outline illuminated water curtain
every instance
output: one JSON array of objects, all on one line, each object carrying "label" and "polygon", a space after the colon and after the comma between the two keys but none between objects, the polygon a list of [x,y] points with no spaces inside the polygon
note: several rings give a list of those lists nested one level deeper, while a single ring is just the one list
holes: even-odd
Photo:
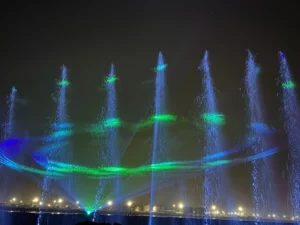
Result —
[{"label": "illuminated water curtain", "polygon": [[279,53],[280,61],[280,79],[282,83],[282,101],[284,116],[285,118],[284,127],[288,136],[289,150],[289,154],[291,161],[291,165],[289,166],[290,184],[290,188],[292,208],[292,212],[294,216],[299,215],[300,209],[300,146],[300,120],[299,122],[300,114],[299,101],[294,88],[296,86],[292,80],[292,75],[289,68],[286,58],[282,52]]}]

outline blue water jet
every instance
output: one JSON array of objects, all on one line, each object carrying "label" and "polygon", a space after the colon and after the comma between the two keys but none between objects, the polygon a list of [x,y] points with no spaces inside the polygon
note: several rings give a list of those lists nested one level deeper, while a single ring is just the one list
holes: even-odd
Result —
[{"label": "blue water jet", "polygon": [[[300,110],[298,102],[299,102],[296,92],[294,88],[282,88],[282,102],[284,117],[285,118],[284,127],[288,137],[290,165],[289,178],[290,189],[291,199],[291,211],[294,217],[299,216],[300,210],[300,119]],[[279,52],[280,64],[280,79],[282,83],[286,83],[291,82],[293,78],[291,73],[284,53]],[[298,219],[298,224],[300,223]]]},{"label": "blue water jet", "polygon": [[[246,63],[246,69],[245,82],[247,98],[248,120],[250,124],[250,129],[249,141],[251,141],[251,145],[252,149],[255,154],[259,154],[266,148],[268,143],[265,139],[261,134],[263,129],[263,133],[270,132],[265,125],[265,121],[262,104],[260,92],[259,80],[257,65],[254,57],[250,51],[248,51],[248,57]],[[273,175],[269,165],[267,159],[263,159],[265,160],[252,161],[252,171],[251,175],[252,179],[253,197],[253,213],[256,215],[260,215],[266,213],[273,213],[277,211],[277,199],[276,192],[273,180]]]},{"label": "blue water jet", "polygon": [[[6,140],[10,138],[14,135],[14,125],[15,105],[16,95],[17,89],[13,86],[11,92],[7,99],[8,111],[8,118],[4,128],[4,140]],[[1,180],[0,178],[1,189],[0,200],[5,199],[7,196],[7,185],[10,181],[10,177],[5,170],[2,170],[2,164],[0,164],[0,174]],[[8,222],[4,217],[0,216],[0,223],[3,224],[8,224]],[[0,147],[0,154],[3,150],[2,147],[1,149]]]},{"label": "blue water jet", "polygon": [[17,89],[14,87],[12,87],[11,93],[8,98],[8,100],[7,102],[9,107],[8,116],[8,120],[5,128],[4,135],[4,139],[8,139],[11,138],[14,132],[14,116],[15,102]]},{"label": "blue water jet", "polygon": [[[59,99],[57,108],[56,113],[56,119],[55,124],[68,124],[68,116],[66,108],[66,97],[68,85],[69,83],[67,79],[67,68],[64,64],[61,68],[61,80],[58,84],[58,88],[57,93]],[[59,160],[67,162],[70,157],[70,153],[64,143],[60,148],[55,149],[55,151],[51,151],[47,152],[47,161],[52,160]],[[55,131],[53,135],[50,136],[53,137],[45,142],[51,142],[56,140],[58,145],[62,140],[65,143],[67,137],[69,137],[72,132],[71,130],[64,131],[57,131],[55,126]],[[45,176],[42,183],[42,192],[41,201],[44,203],[48,196],[50,191],[51,177]],[[71,187],[71,175],[67,179],[63,181],[62,185],[65,190],[70,191]],[[37,225],[41,224],[43,220],[43,215],[40,208],[39,215],[37,221]],[[47,171],[52,168],[46,167]]]},{"label": "blue water jet", "polygon": [[[221,170],[218,168],[205,168],[204,187],[204,206],[205,212],[210,211],[210,206],[216,204],[221,205],[225,203],[222,198],[230,193],[225,193],[228,189],[226,183],[226,173],[221,174]],[[203,58],[200,66],[198,69],[203,72],[203,82],[204,92],[203,96],[204,108],[204,113],[213,114],[217,114],[218,112],[215,94],[214,91],[213,81],[211,77],[208,56],[208,51],[206,51]],[[205,123],[205,141],[206,141],[204,149],[206,156],[211,155],[217,154],[221,151],[222,147],[222,141],[223,139],[221,131],[220,125],[215,123]],[[209,222],[208,217],[205,215],[204,224],[208,224]]]},{"label": "blue water jet", "polygon": [[[112,126],[107,128],[108,129],[107,134],[107,150],[110,155],[110,164],[113,166],[120,166],[120,156],[118,146],[118,126]],[[116,119],[118,115],[117,114],[117,105],[116,86],[116,82],[107,82],[107,106],[106,104],[107,110],[106,115],[107,119]],[[114,187],[114,199],[118,199],[121,197],[120,192],[120,187],[121,189],[120,182],[120,178],[116,178],[115,180]],[[112,64],[110,70],[109,77],[108,75],[108,80],[115,80],[115,68],[114,64]]]},{"label": "blue water jet", "polygon": [[[155,84],[155,96],[154,100],[155,110],[155,115],[159,115],[167,113],[166,110],[166,95],[165,91],[166,87],[166,82],[165,73],[166,65],[164,62],[164,58],[162,52],[159,52],[158,56],[156,73]],[[164,141],[166,140],[166,129],[163,124],[156,120],[154,124],[154,134],[152,152],[152,164],[157,163],[165,157],[165,145]],[[151,178],[150,197],[149,220],[149,225],[152,225],[152,211],[154,204],[156,181],[154,170],[152,171]]]},{"label": "blue water jet", "polygon": [[[115,65],[111,63],[110,71],[107,78],[106,77],[105,82],[107,93],[106,106],[105,117],[105,121],[111,125],[106,126],[106,141],[104,151],[101,147],[100,163],[107,162],[107,166],[120,166],[120,155],[118,143],[118,126],[114,126],[114,121],[119,121],[117,118],[117,105],[116,80],[117,80],[115,72]],[[115,203],[122,197],[121,191],[122,193],[121,186],[121,179],[118,175],[113,181],[112,188],[113,186],[113,197]],[[103,198],[104,187],[105,187],[108,181],[100,179],[99,182],[97,192],[95,198],[95,211],[99,206],[99,202],[100,198]],[[93,219],[97,220],[95,212]]]}]

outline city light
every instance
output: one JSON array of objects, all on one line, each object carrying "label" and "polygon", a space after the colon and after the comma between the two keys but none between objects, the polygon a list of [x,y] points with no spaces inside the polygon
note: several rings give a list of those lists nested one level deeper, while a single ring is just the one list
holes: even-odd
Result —
[{"label": "city light", "polygon": [[[248,216],[246,208],[241,205],[236,206],[236,211],[231,211],[227,212],[225,209],[217,205],[211,205],[210,210],[202,213],[204,213],[211,216],[215,218],[222,217],[224,216],[229,218],[233,216],[237,218],[245,216]],[[31,200],[32,206],[38,206],[42,208],[47,208],[48,210],[55,207],[59,206],[65,208],[80,208],[80,201],[72,202],[72,205],[68,205],[68,201],[62,198],[52,199],[51,201],[47,202],[37,197],[35,197]],[[298,220],[299,216],[295,215],[294,217],[290,217],[286,214],[282,213],[278,213],[260,214],[254,212],[250,212],[253,218],[263,218],[271,220],[275,220],[279,219],[286,220]],[[142,212],[144,211],[157,213],[158,212],[163,212],[161,207],[157,205],[150,206],[149,209],[147,206],[143,211],[139,205],[135,205],[133,201],[128,200],[124,202],[127,207],[128,211],[134,210],[136,212]],[[182,214],[186,207],[183,202],[179,202],[176,204],[171,204],[168,208],[169,210],[173,209],[174,213],[176,212]],[[15,204],[29,204],[25,201],[23,201],[16,197],[12,197],[9,201],[12,206]],[[107,200],[106,204],[98,209],[100,209],[106,206],[106,207],[112,211],[112,206],[116,203],[111,199]],[[194,211],[191,213],[196,214],[196,212]]]},{"label": "city light", "polygon": [[184,208],[184,205],[181,203],[179,203],[178,206],[180,209]]},{"label": "city light", "polygon": [[132,202],[130,201],[128,201],[127,204],[128,207],[131,207],[132,206]]},{"label": "city light", "polygon": [[110,199],[107,203],[108,206],[112,206],[113,204],[113,203]]},{"label": "city light", "polygon": [[36,198],[33,198],[32,202],[35,203],[39,202],[39,198],[35,197]]}]

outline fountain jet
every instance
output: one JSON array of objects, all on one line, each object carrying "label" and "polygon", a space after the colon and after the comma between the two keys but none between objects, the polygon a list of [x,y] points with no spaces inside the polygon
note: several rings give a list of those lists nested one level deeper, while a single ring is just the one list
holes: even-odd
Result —
[{"label": "fountain jet", "polygon": [[[279,52],[280,62],[280,76],[282,91],[282,102],[284,117],[285,118],[284,127],[288,137],[290,165],[289,177],[290,182],[289,183],[290,187],[291,203],[293,216],[297,219],[296,215],[299,215],[300,209],[300,120],[299,122],[300,114],[300,110],[298,102],[298,98],[296,92],[294,88],[295,84],[292,79],[293,79],[292,75],[289,68],[285,55],[281,52]],[[300,224],[299,220],[297,224]]]},{"label": "fountain jet", "polygon": [[[56,119],[55,124],[66,124],[68,119],[67,115],[66,106],[66,98],[67,88],[70,84],[68,80],[67,79],[67,68],[64,64],[61,68],[61,81],[58,82],[58,88],[57,92],[59,100],[58,103],[56,115]],[[67,150],[66,146],[62,145],[65,148],[59,148],[54,151],[49,151],[46,157],[47,157],[47,161],[52,160],[61,160],[66,161],[71,158],[70,157],[70,152],[68,151]],[[49,196],[51,181],[51,177],[47,176],[45,176],[42,183],[42,192],[41,201],[44,202],[47,200],[48,194]],[[67,180],[68,181],[64,180],[62,185],[65,189],[65,183],[69,184],[67,188],[69,192],[71,188],[71,177],[68,177]],[[43,215],[41,212],[41,208],[39,211],[39,215],[37,221],[37,225],[39,225],[43,223]],[[56,141],[55,139],[54,141],[59,142],[66,141],[65,138],[62,139],[59,134]],[[48,173],[49,170],[48,165],[46,169]],[[46,142],[53,141],[52,139],[51,140],[47,140]]]},{"label": "fountain jet", "polygon": [[[164,58],[162,52],[159,52],[158,57],[156,73],[155,86],[155,96],[154,100],[155,110],[155,116],[158,117],[161,115],[166,114],[166,100],[165,91],[166,85],[165,70],[167,66],[164,62]],[[166,141],[166,127],[161,123],[159,119],[156,119],[154,123],[154,134],[152,152],[152,164],[156,163],[165,158],[165,145],[164,141]],[[150,204],[149,213],[150,211],[149,220],[149,225],[152,225],[152,211],[154,204],[155,193],[156,181],[155,173],[153,170],[151,176],[150,199]]]},{"label": "fountain jet", "polygon": [[[265,121],[262,104],[260,93],[260,88],[258,80],[259,68],[255,61],[254,57],[250,51],[248,51],[248,58],[246,62],[246,70],[245,81],[248,111],[248,120],[250,124],[250,128],[249,143],[251,142],[251,147],[255,154],[261,153],[267,146],[267,142],[263,136],[259,135],[256,130],[251,128],[254,124],[265,124]],[[252,172],[251,174],[252,178],[253,198],[253,212],[255,216],[260,214],[267,213],[271,210],[272,212],[276,212],[277,200],[276,194],[274,194],[275,190],[272,171],[269,168],[267,159],[262,160],[257,160],[252,161]]]},{"label": "fountain jet", "polygon": [[[217,104],[215,95],[214,90],[213,81],[211,77],[209,62],[208,57],[208,51],[206,51],[203,58],[200,66],[201,67],[197,68],[203,72],[203,82],[204,92],[203,96],[204,104],[204,110],[205,110],[203,118],[205,123],[205,139],[206,143],[204,148],[206,156],[215,154],[219,152],[222,148],[222,137],[220,125],[224,123],[223,117],[218,114]],[[206,212],[210,211],[210,207],[215,204],[220,204],[222,199],[222,188],[226,189],[225,183],[221,180],[226,174],[221,174],[221,170],[218,168],[205,168],[204,187],[204,207]],[[208,224],[208,219],[206,216],[204,219],[204,224]],[[207,117],[211,117],[214,118],[208,121]]]}]

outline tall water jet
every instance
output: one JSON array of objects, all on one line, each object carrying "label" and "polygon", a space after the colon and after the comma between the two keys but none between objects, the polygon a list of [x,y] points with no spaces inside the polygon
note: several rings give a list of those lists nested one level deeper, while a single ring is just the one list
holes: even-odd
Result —
[{"label": "tall water jet", "polygon": [[[155,87],[155,96],[154,100],[155,110],[155,117],[159,117],[164,114],[166,114],[166,98],[165,91],[166,85],[165,70],[167,66],[164,62],[164,58],[162,52],[159,52],[156,70]],[[166,138],[166,129],[158,118],[154,123],[154,131],[152,155],[152,164],[157,163],[165,157],[165,144],[164,142]],[[155,173],[156,172],[152,171],[151,178],[150,196],[149,219],[149,225],[152,225],[152,211],[154,204],[155,193],[156,181]]]},{"label": "tall water jet", "polygon": [[[8,118],[4,128],[4,140],[11,138],[14,134],[14,126],[15,106],[15,102],[17,89],[13,86],[11,92],[7,99],[8,111]],[[5,198],[7,198],[8,183],[10,183],[10,177],[5,170],[2,170],[2,166],[0,163],[0,178],[1,176],[0,182],[1,188],[0,201],[5,202]],[[10,221],[8,221],[8,217],[5,216],[4,212],[0,212],[0,224],[10,224]],[[2,150],[3,149],[0,149],[0,154]]]},{"label": "tall water jet", "polygon": [[[222,146],[222,138],[220,125],[224,122],[218,118],[223,118],[222,114],[218,114],[216,99],[214,91],[213,81],[211,77],[208,56],[208,51],[206,51],[200,65],[198,69],[203,72],[203,79],[204,95],[203,93],[204,111],[203,117],[205,124],[205,141],[206,141],[204,149],[205,155],[211,155],[216,153],[220,151]],[[221,192],[222,184],[220,170],[219,168],[205,168],[204,186],[203,184],[204,192],[204,208],[206,212],[210,211],[210,207],[216,204],[220,204],[221,200],[222,190]],[[206,215],[204,219],[204,224],[208,224],[208,218]]]},{"label": "tall water jet", "polygon": [[8,102],[7,102],[9,107],[8,116],[8,120],[5,128],[4,135],[4,139],[7,139],[12,137],[14,128],[14,117],[15,101],[17,89],[14,87],[12,87],[11,93],[8,98]]},{"label": "tall water jet", "polygon": [[[250,129],[249,142],[255,155],[262,152],[267,146],[267,140],[253,129],[251,128],[254,124],[258,124],[265,125],[265,120],[263,110],[261,97],[258,76],[260,70],[258,66],[255,61],[254,57],[250,51],[248,51],[248,57],[246,63],[246,70],[245,81],[247,101],[248,116],[248,120]],[[253,203],[253,213],[258,220],[259,215],[267,213],[273,213],[277,211],[276,207],[278,206],[277,198],[274,184],[272,171],[269,168],[267,159],[257,160],[252,161],[252,171],[251,175],[252,179]]]},{"label": "tall water jet", "polygon": [[[112,64],[108,78],[106,82],[107,88],[107,101],[106,105],[107,109],[106,116],[107,117],[106,124],[108,130],[107,133],[107,149],[110,155],[110,161],[111,166],[120,166],[120,158],[118,146],[118,128],[121,124],[120,125],[120,121],[117,117],[117,105],[116,88],[116,84],[115,80],[116,80],[115,68],[114,64]],[[118,200],[121,196],[120,195],[120,179],[118,176],[115,180],[114,187],[114,199]]]},{"label": "tall water jet", "polygon": [[[287,134],[289,147],[289,157],[290,161],[289,172],[289,179],[291,203],[291,212],[296,219],[300,214],[300,119],[300,110],[298,102],[298,98],[295,89],[295,84],[286,59],[285,54],[279,51],[280,63],[280,76],[282,92],[282,101],[284,117],[285,118],[284,127]],[[298,225],[300,223],[297,218]]]},{"label": "tall water jet", "polygon": [[[70,84],[68,80],[67,79],[67,68],[64,64],[61,68],[61,80],[57,83],[58,87],[57,93],[58,97],[58,104],[56,114],[56,119],[55,124],[59,125],[58,126],[62,124],[66,124],[68,118],[66,108],[66,96],[67,88]],[[60,148],[48,152],[46,158],[48,162],[50,160],[55,161],[65,161],[69,158],[70,152],[66,150],[64,145],[64,149]],[[50,190],[51,180],[52,182],[51,177],[50,177],[46,175],[43,180],[42,187],[42,192],[41,201],[44,202],[48,197]],[[56,131],[58,135],[54,135],[56,137],[58,142],[67,137],[72,133],[70,130],[64,130],[64,132],[58,132]],[[37,221],[37,225],[40,225],[42,221],[43,217],[42,218],[41,207],[39,211],[40,212]],[[69,189],[71,185],[69,180],[70,179],[66,180],[62,182],[68,182],[69,184]],[[46,164],[47,166],[46,171],[47,169],[47,172],[52,169]],[[59,134],[63,134],[64,136],[65,137],[61,137]],[[52,139],[48,141],[53,141]]]},{"label": "tall water jet", "polygon": [[[254,58],[251,52],[248,50],[248,58],[246,62],[246,72],[245,83],[247,95],[248,105],[248,110],[250,123],[262,123],[264,122],[262,117],[260,96],[258,83],[257,78],[257,66]],[[256,215],[261,214],[263,201],[261,181],[262,176],[261,172],[260,163],[257,161],[252,161],[252,171],[251,175],[252,177],[253,199],[253,213]],[[254,141],[252,147],[253,151],[257,154],[262,150],[260,145],[261,141],[259,137],[256,136],[252,137],[253,139],[250,141]]]},{"label": "tall water jet", "polygon": [[[116,84],[117,78],[115,72],[115,65],[111,63],[110,71],[108,75],[105,80],[105,82],[107,93],[105,114],[105,118],[100,118],[103,123],[103,127],[106,133],[105,148],[101,148],[100,160],[102,165],[104,161],[106,166],[113,166],[117,167],[120,166],[120,156],[118,142],[118,127],[121,126],[121,120],[117,116],[117,103]],[[121,200],[121,178],[118,176],[114,178],[112,186],[113,192],[112,196],[115,202]],[[107,184],[107,180],[100,178],[96,195],[94,210],[96,210],[99,206],[100,201],[103,196],[104,188]],[[98,214],[94,213],[93,218],[94,221],[97,220],[97,215]]]},{"label": "tall water jet", "polygon": [[[11,138],[13,134],[14,124],[14,117],[15,101],[17,89],[13,86],[10,94],[7,98],[8,112],[8,118],[6,123],[4,127],[4,134],[3,136],[4,140]],[[0,163],[0,169],[2,165]]]}]

